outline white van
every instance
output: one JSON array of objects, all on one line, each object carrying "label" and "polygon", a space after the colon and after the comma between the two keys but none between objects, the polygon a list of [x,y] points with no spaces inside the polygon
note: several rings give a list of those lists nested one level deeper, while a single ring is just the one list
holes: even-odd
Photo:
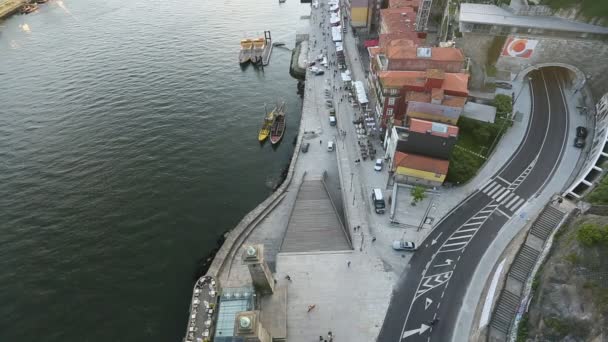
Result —
[{"label": "white van", "polygon": [[329,141],[327,147],[327,151],[329,152],[333,152],[335,148],[335,143],[333,141]]},{"label": "white van", "polygon": [[337,123],[336,118],[335,116],[329,116],[329,120],[330,126],[336,126]]},{"label": "white van", "polygon": [[378,188],[374,188],[372,192],[372,202],[374,206],[375,212],[378,214],[383,214],[385,211],[385,202],[383,197],[382,190]]},{"label": "white van", "polygon": [[320,64],[325,67],[327,67],[328,63],[327,57],[324,56]]}]

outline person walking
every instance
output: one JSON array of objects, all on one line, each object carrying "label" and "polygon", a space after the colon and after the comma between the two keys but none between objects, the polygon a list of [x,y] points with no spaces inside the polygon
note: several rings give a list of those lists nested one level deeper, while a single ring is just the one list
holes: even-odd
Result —
[{"label": "person walking", "polygon": [[320,145],[322,145],[322,140],[320,140]]},{"label": "person walking", "polygon": [[348,261],[347,264],[347,265],[350,269],[351,261]]}]

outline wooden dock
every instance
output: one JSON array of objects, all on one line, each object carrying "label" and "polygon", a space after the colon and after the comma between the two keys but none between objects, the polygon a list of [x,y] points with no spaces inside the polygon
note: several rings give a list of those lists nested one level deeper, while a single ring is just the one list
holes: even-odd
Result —
[{"label": "wooden dock", "polygon": [[0,19],[4,19],[4,18],[9,16],[19,10],[20,7],[23,6],[26,0],[0,0]]}]

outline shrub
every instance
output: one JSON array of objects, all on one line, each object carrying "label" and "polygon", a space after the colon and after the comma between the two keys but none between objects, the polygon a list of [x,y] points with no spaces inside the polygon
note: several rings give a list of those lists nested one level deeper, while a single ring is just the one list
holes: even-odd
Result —
[{"label": "shrub", "polygon": [[585,223],[580,226],[576,232],[576,237],[578,242],[586,246],[591,246],[599,244],[608,244],[608,227],[600,227],[599,225],[592,223]]}]

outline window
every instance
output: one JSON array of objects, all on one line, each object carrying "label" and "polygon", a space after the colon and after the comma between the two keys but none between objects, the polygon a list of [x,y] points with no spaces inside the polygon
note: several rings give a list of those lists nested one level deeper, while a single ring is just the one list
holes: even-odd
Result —
[{"label": "window", "polygon": [[387,112],[387,116],[392,117],[393,115],[393,110],[392,108],[388,108],[386,114]]},{"label": "window", "polygon": [[395,99],[396,98],[392,97],[388,99],[388,105],[393,106],[395,105]]},{"label": "window", "polygon": [[394,88],[391,88],[390,90],[390,94],[393,95],[399,94],[398,93],[398,89]]}]

